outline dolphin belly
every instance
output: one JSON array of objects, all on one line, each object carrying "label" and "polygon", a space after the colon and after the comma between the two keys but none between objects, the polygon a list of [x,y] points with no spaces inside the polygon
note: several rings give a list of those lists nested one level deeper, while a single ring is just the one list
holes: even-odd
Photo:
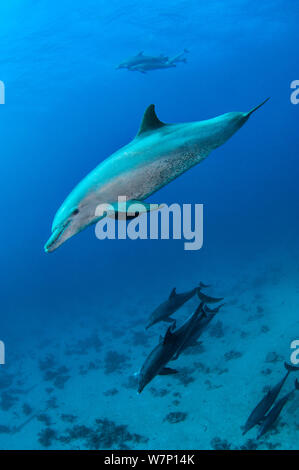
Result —
[{"label": "dolphin belly", "polygon": [[208,155],[198,149],[192,152],[187,150],[170,152],[157,158],[144,160],[139,165],[131,166],[121,173],[113,177],[108,181],[99,186],[94,197],[101,202],[111,203],[117,201],[118,196],[126,196],[128,200],[144,200],[196,164],[205,158]]}]

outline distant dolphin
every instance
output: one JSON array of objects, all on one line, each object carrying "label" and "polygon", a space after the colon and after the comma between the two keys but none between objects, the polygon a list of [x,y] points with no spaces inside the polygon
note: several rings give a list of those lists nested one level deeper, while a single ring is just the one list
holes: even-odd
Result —
[{"label": "distant dolphin", "polygon": [[289,376],[290,372],[299,370],[299,366],[291,365],[285,362],[284,365],[287,370],[287,372],[281,381],[277,383],[274,387],[271,388],[268,392],[252,411],[244,426],[242,435],[244,435],[252,428],[256,425],[261,423],[264,419],[267,412],[271,408],[279,393],[282,387]]},{"label": "distant dolphin", "polygon": [[[96,209],[99,204],[112,204],[119,212],[126,212],[128,206],[118,207],[117,202],[119,196],[125,196],[129,204],[133,201],[143,201],[171,181],[206,158],[210,152],[225,143],[235,132],[241,128],[251,115],[267,101],[262,103],[248,112],[231,112],[208,120],[182,124],[165,124],[158,119],[155,112],[154,105],[150,105],[145,112],[138,134],[131,142],[117,151],[101,163],[78,184],[66,199],[56,214],[52,226],[52,234],[45,246],[45,252],[52,252],[67,240],[87,227],[104,217],[96,215]],[[151,207],[143,203],[146,210]]]},{"label": "distant dolphin", "polygon": [[[273,407],[264,419],[261,425],[257,438],[258,439],[263,435],[270,430],[277,420],[282,410],[290,398],[294,394],[294,390],[293,390],[287,394],[278,401]],[[299,383],[297,379],[295,381],[295,390],[299,390]]]},{"label": "distant dolphin", "polygon": [[176,67],[176,63],[182,62],[186,63],[186,59],[185,54],[189,52],[186,48],[183,52],[171,58],[162,54],[158,56],[150,56],[144,55],[143,51],[139,52],[136,56],[133,56],[126,60],[120,63],[116,68],[121,69],[125,68],[131,71],[138,71],[144,73],[147,71],[168,68]]},{"label": "distant dolphin", "polygon": [[158,344],[151,352],[146,359],[139,374],[139,378],[138,393],[141,393],[145,386],[157,375],[162,375],[177,372],[170,368],[164,368],[167,364],[185,342],[193,328],[198,316],[202,312],[202,303],[183,325],[179,328],[175,329],[175,321],[168,329],[163,339],[162,337]]},{"label": "distant dolphin", "polygon": [[142,64],[162,64],[169,61],[168,57],[162,54],[158,56],[146,56],[143,51],[142,51],[137,54],[136,55],[129,58],[119,64],[116,68],[119,69],[126,68],[130,70],[133,67]]},{"label": "distant dolphin", "polygon": [[[127,68],[132,71],[138,71],[142,73],[146,73],[147,71],[163,69],[176,67],[176,64],[180,62],[186,63],[187,61],[185,55],[189,50],[185,49],[184,52],[177,55],[172,58],[169,58],[165,56],[160,56],[159,58],[155,57],[154,60],[145,60],[141,57],[139,62],[134,64]],[[145,57],[147,56],[142,56]]]},{"label": "distant dolphin", "polygon": [[169,298],[161,304],[154,310],[150,316],[147,324],[146,329],[161,321],[172,322],[175,320],[169,317],[174,313],[196,294],[198,288],[195,288],[187,292],[179,294],[176,293],[176,287],[171,292]]}]

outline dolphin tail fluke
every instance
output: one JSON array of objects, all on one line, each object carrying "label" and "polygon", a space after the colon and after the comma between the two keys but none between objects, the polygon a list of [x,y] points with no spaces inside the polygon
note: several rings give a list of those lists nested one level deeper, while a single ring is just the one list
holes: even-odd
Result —
[{"label": "dolphin tail fluke", "polygon": [[256,111],[266,103],[270,98],[269,96],[267,99],[266,99],[261,103],[257,106],[250,110],[247,114],[248,117]]},{"label": "dolphin tail fluke", "polygon": [[199,288],[207,288],[211,287],[211,285],[203,284],[205,283],[201,282],[199,284]]},{"label": "dolphin tail fluke", "polygon": [[205,313],[211,314],[215,314],[219,313],[219,310],[226,304],[224,303],[221,304],[216,307],[217,308],[212,309],[207,306],[209,305],[205,305]]},{"label": "dolphin tail fluke", "polygon": [[287,371],[290,372],[295,371],[299,371],[299,365],[297,366],[293,365],[295,364],[290,364],[286,362],[285,361],[284,365]]},{"label": "dolphin tail fluke", "polygon": [[205,304],[222,302],[221,301],[225,299],[223,298],[214,298],[210,296],[208,296],[201,292],[200,288],[198,288],[197,291],[197,295],[200,301],[204,303]]}]

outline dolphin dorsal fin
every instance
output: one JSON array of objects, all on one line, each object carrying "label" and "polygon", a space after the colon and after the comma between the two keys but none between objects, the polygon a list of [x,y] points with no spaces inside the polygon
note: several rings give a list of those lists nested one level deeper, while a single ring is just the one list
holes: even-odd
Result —
[{"label": "dolphin dorsal fin", "polygon": [[160,121],[157,116],[155,110],[155,106],[156,105],[153,104],[149,105],[144,114],[142,122],[137,135],[138,136],[142,135],[144,132],[153,131],[162,127],[166,125],[166,124]]},{"label": "dolphin dorsal fin", "polygon": [[170,294],[169,299],[174,298],[176,295],[176,288],[173,288]]}]

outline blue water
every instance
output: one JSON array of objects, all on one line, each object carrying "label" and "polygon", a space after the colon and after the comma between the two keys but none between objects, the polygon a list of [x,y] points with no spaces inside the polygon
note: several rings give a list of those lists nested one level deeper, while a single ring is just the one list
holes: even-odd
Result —
[{"label": "blue water", "polygon": [[[133,375],[159,337],[159,327],[148,346],[128,346],[128,322],[140,321],[140,332],[150,311],[167,296],[174,285],[180,291],[192,288],[200,279],[215,282],[215,294],[239,297],[246,292],[245,307],[251,311],[255,291],[251,279],[262,277],[268,280],[276,269],[281,273],[271,288],[261,283],[260,292],[269,296],[269,316],[275,307],[281,315],[262,343],[250,343],[250,361],[254,364],[259,357],[273,350],[288,352],[289,339],[296,339],[296,297],[299,289],[297,262],[299,250],[298,231],[299,190],[298,181],[298,107],[290,103],[290,82],[299,78],[297,53],[299,8],[296,2],[220,1],[199,2],[194,0],[158,1],[154,0],[70,1],[52,3],[48,0],[11,0],[0,5],[0,78],[6,86],[6,104],[0,105],[1,179],[1,335],[6,347],[6,364],[1,366],[0,374],[12,374],[15,388],[17,378],[24,381],[29,368],[62,345],[90,336],[96,327],[104,348],[125,352],[134,364],[123,372],[122,380],[115,376],[120,391],[104,403],[102,397],[103,385],[95,372],[89,379],[98,391],[96,416],[86,412],[86,387],[70,373],[71,379],[79,381],[56,392],[62,394],[59,414],[64,413],[72,399],[67,387],[81,391],[76,410],[80,424],[85,424],[87,418],[110,417],[116,402],[123,402],[113,421],[128,426],[128,417],[123,410],[129,406],[134,416],[136,393],[128,400],[121,386],[127,376]],[[200,164],[152,196],[151,203],[204,203],[204,247],[198,252],[184,251],[182,241],[98,241],[91,226],[51,254],[45,254],[42,247],[50,235],[53,216],[72,188],[100,162],[135,136],[145,108],[154,102],[159,119],[166,122],[185,122],[206,119],[230,111],[247,111],[270,95],[271,100],[253,116],[237,134]],[[185,48],[189,50],[186,64],[180,62],[175,69],[159,70],[144,74],[115,69],[118,63],[142,50],[155,56],[163,53],[173,56]],[[0,433],[0,448],[43,448],[37,437],[44,423],[32,421],[20,431]],[[233,374],[228,381],[232,387],[252,383],[252,406],[259,400],[264,385],[275,384],[275,376],[261,380],[259,371]],[[29,391],[24,400],[20,394],[12,407],[1,411],[1,424],[16,427],[26,419],[22,414],[23,401],[34,401]],[[161,446],[195,447],[188,433],[189,420],[168,427],[181,426],[184,437],[162,442]],[[233,411],[224,409],[209,426],[210,436],[217,436],[225,419]],[[110,341],[105,335],[108,322],[119,327],[122,333]],[[33,386],[45,388],[39,370],[23,387]],[[234,448],[243,444],[239,434],[227,437],[224,428],[222,435]],[[147,444],[128,442],[131,448],[157,448],[158,444],[150,439]],[[294,448],[293,442],[275,436],[277,447]],[[225,397],[235,407],[228,387],[219,394],[219,408]],[[251,410],[246,408],[234,420],[240,428]],[[169,410],[159,402],[159,424]],[[72,448],[73,444],[64,444],[54,439],[50,447]],[[39,340],[50,340],[49,349],[39,350]],[[145,407],[155,399],[145,394],[141,396]],[[60,423],[53,409],[54,428],[60,433]],[[266,320],[260,320],[254,331],[258,342],[260,328]],[[279,379],[283,367],[276,363],[273,370]],[[189,397],[196,396],[191,386],[183,390]],[[298,406],[297,415],[289,425],[298,430]],[[237,326],[241,313],[236,310],[233,324]],[[79,440],[77,446],[88,449],[89,444]],[[225,330],[228,343],[234,328]],[[67,359],[59,353],[59,364],[64,365]],[[142,433],[135,418],[136,426],[130,432]],[[159,425],[153,423],[154,434],[159,435]],[[280,336],[282,317],[285,337]],[[197,446],[210,447],[199,439]],[[292,307],[284,305],[292,297]],[[173,388],[177,383],[166,378]],[[286,289],[293,285],[292,294]]]}]

